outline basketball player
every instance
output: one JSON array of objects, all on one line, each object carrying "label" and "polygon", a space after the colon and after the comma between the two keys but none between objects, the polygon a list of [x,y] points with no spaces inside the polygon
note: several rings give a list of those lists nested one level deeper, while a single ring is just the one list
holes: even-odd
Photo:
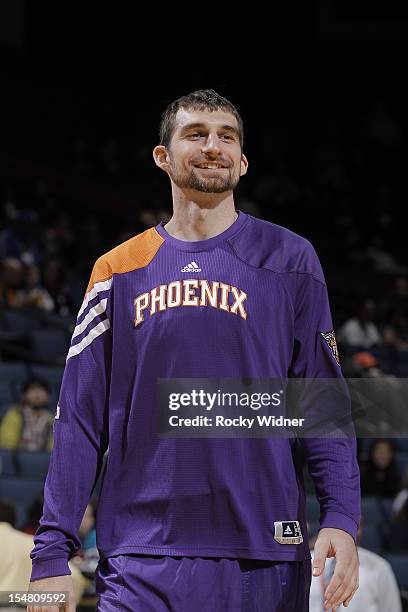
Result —
[{"label": "basketball player", "polygon": [[159,144],[153,151],[154,161],[171,179],[173,218],[134,237],[99,258],[95,263],[68,353],[55,422],[55,442],[45,489],[44,513],[35,538],[31,590],[72,590],[67,560],[79,549],[78,528],[101,468],[102,456],[108,451],[97,515],[97,543],[101,557],[96,576],[100,610],[200,612],[243,610],[299,612],[307,611],[312,568],[308,546],[300,451],[306,459],[321,508],[321,527],[315,547],[313,575],[321,575],[327,557],[336,557],[336,568],[325,592],[325,610],[349,603],[358,585],[358,560],[355,541],[359,520],[359,474],[353,438],[256,438],[162,437],[157,434],[157,379],[205,379],[342,378],[324,279],[316,253],[307,240],[286,229],[235,210],[233,191],[249,166],[243,151],[243,124],[236,107],[211,89],[189,94],[171,103],[162,115]]}]

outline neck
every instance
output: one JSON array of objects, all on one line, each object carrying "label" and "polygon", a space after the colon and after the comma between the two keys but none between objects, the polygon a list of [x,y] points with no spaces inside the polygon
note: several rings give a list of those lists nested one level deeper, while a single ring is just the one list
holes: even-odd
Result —
[{"label": "neck", "polygon": [[172,188],[173,194],[173,216],[166,225],[166,231],[172,236],[178,239],[189,241],[205,240],[221,233],[234,223],[237,218],[232,191],[220,194],[196,192],[192,190],[188,191],[183,191],[173,184]]}]

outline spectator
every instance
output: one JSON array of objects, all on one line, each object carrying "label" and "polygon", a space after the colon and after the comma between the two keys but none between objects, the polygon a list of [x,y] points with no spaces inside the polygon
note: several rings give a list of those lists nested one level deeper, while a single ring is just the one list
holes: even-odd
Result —
[{"label": "spectator", "polygon": [[64,277],[63,262],[59,259],[50,259],[45,263],[42,274],[44,287],[48,292],[55,304],[55,312],[64,317],[70,314],[75,309],[69,294],[69,288]]},{"label": "spectator", "polygon": [[382,341],[380,333],[374,322],[376,310],[374,302],[370,299],[366,299],[361,305],[356,316],[353,317],[346,321],[340,329],[338,335],[339,342],[347,347],[363,349],[368,349],[376,345],[381,344]]},{"label": "spectator", "polygon": [[408,425],[408,414],[405,419],[405,402],[403,398],[404,388],[399,379],[392,374],[385,373],[379,366],[378,359],[367,351],[361,351],[347,357],[344,361],[343,370],[345,376],[350,379],[372,379],[364,383],[355,385],[350,381],[356,393],[361,394],[358,400],[360,407],[364,409],[364,418],[360,418],[357,423],[358,436],[365,437],[385,437],[391,435],[400,428]]},{"label": "spectator", "polygon": [[0,447],[13,450],[18,449],[22,450],[35,451],[51,450],[53,443],[53,435],[52,431],[53,421],[53,416],[48,409],[50,392],[47,382],[37,379],[33,379],[24,384],[21,404],[10,407],[4,416],[0,426]]},{"label": "spectator", "polygon": [[392,308],[389,314],[388,321],[384,327],[383,334],[385,344],[394,348],[399,351],[408,351],[408,312],[397,308]]},{"label": "spectator", "polygon": [[92,504],[88,503],[80,526],[79,531],[79,536],[81,540],[82,548],[84,551],[88,549],[96,547],[95,513],[94,508]]},{"label": "spectator", "polygon": [[73,561],[86,576],[93,576],[99,561],[99,554],[96,543],[95,514],[94,505],[90,501],[87,505],[78,533],[81,540],[81,549],[73,559]]},{"label": "spectator", "polygon": [[0,280],[0,304],[5,307],[18,307],[19,303],[18,292],[23,288],[24,274],[24,266],[19,259],[12,257],[8,257],[2,261],[2,272]]},{"label": "spectator", "polygon": [[392,296],[393,303],[398,307],[398,309],[408,313],[408,278],[404,277],[397,277],[394,282]]},{"label": "spectator", "polygon": [[[351,612],[383,612],[387,611],[401,612],[402,608],[398,586],[390,564],[377,554],[358,546],[358,552],[360,564],[359,575],[359,587],[347,609]],[[326,565],[323,575],[317,578],[312,578],[312,582],[310,594],[310,612],[321,612],[323,608],[323,595],[327,584],[334,570],[335,559],[331,558],[326,561]],[[362,524],[360,523],[357,539],[360,543],[362,532]]]},{"label": "spectator", "polygon": [[54,310],[54,301],[48,292],[41,284],[40,270],[38,266],[34,264],[27,265],[25,272],[24,286],[16,292],[14,306],[20,308],[45,310],[45,311],[50,312]]},{"label": "spectator", "polygon": [[406,273],[408,269],[407,267],[399,264],[394,257],[386,248],[384,244],[384,238],[382,234],[376,234],[372,239],[366,251],[367,259],[373,264],[373,270],[377,273],[386,273],[391,274]]},{"label": "spectator", "polygon": [[53,218],[53,221],[48,223],[44,229],[43,234],[43,240],[47,257],[61,256],[64,261],[69,261],[73,251],[76,247],[78,243],[73,226],[72,220],[67,212],[62,206]]},{"label": "spectator", "polygon": [[0,256],[3,258],[15,258],[27,263],[40,261],[41,253],[41,247],[38,239],[39,233],[39,220],[37,212],[34,208],[22,208],[13,201],[9,201],[5,204],[2,217],[6,222],[6,226],[0,232]]},{"label": "spectator", "polygon": [[392,510],[392,518],[395,519],[402,509],[404,505],[406,500],[408,500],[408,467],[407,465],[402,478],[402,485],[401,489],[393,501]]},{"label": "spectator", "polygon": [[[15,529],[16,512],[13,504],[3,499],[0,499],[0,538],[1,544],[0,567],[0,592],[13,590],[16,591],[27,591],[29,583],[31,571],[31,562],[30,555],[33,545],[33,540],[31,536]],[[78,568],[70,561],[70,567],[73,579],[76,601],[79,602],[87,582],[82,575]],[[10,612],[10,607],[0,608],[0,610],[7,610]]]},{"label": "spectator", "polygon": [[386,296],[381,304],[381,317],[385,322],[383,329],[384,344],[401,351],[408,350],[408,279],[404,276],[397,276],[393,281],[392,285],[388,291]]},{"label": "spectator", "polygon": [[361,378],[376,376],[380,371],[378,367],[378,359],[368,351],[360,351],[348,357],[344,361],[343,370],[346,376],[352,378]]},{"label": "spectator", "polygon": [[385,439],[376,439],[371,446],[367,463],[361,466],[361,486],[363,495],[376,495],[389,498],[394,497],[399,492],[401,479],[394,457],[394,448],[390,441]]},{"label": "spectator", "polygon": [[397,509],[393,514],[389,530],[388,547],[390,551],[400,553],[406,553],[408,549],[408,493],[407,489],[403,489],[403,497],[399,494],[394,502],[394,509],[396,505],[395,502],[399,498],[399,503]]}]

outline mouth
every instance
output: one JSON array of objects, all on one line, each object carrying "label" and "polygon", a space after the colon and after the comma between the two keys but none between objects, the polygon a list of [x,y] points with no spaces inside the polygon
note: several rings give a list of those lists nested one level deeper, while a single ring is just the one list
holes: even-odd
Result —
[{"label": "mouth", "polygon": [[207,163],[208,164],[203,163],[201,164],[194,164],[194,168],[195,167],[202,170],[208,170],[217,171],[225,169],[228,167],[224,165]]}]

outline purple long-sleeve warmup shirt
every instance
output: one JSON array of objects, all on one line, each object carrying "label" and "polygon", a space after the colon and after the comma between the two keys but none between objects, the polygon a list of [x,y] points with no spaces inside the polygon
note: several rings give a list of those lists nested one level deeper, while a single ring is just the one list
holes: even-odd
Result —
[{"label": "purple long-sleeve warmup shirt", "polygon": [[[78,317],[67,358],[54,425],[54,445],[45,486],[44,510],[31,556],[33,561],[32,580],[70,573],[67,560],[80,548],[78,529],[101,467],[104,452],[108,449],[97,515],[97,543],[101,558],[122,554],[233,557],[290,561],[309,558],[306,528],[305,503],[299,447],[306,459],[321,507],[321,527],[340,528],[355,537],[359,520],[359,476],[354,439],[292,438],[162,438],[156,432],[156,379],[187,378],[342,378],[342,374],[329,335],[332,325],[326,286],[318,258],[310,242],[289,230],[240,212],[236,221],[220,235],[201,241],[182,241],[168,235],[162,223],[121,244],[97,260]],[[290,544],[275,538],[277,521],[298,521],[304,542]]]}]

